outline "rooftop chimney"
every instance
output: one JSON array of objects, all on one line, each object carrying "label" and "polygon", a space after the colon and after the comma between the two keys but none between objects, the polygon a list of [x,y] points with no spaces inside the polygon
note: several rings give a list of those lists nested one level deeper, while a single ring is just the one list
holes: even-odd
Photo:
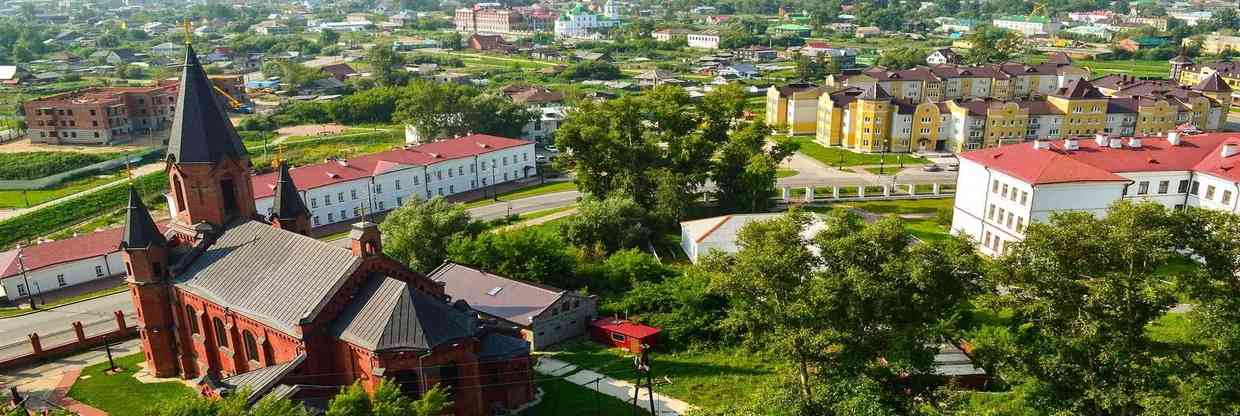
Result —
[{"label": "rooftop chimney", "polygon": [[1129,147],[1134,148],[1140,148],[1142,147],[1142,143],[1141,139],[1136,137],[1133,137],[1129,139]]},{"label": "rooftop chimney", "polygon": [[1175,131],[1167,132],[1167,140],[1171,146],[1175,146],[1179,145],[1181,141],[1180,133]]},{"label": "rooftop chimney", "polygon": [[381,235],[377,225],[371,221],[365,221],[353,224],[349,235],[352,254],[358,257],[371,257],[381,254]]},{"label": "rooftop chimney", "polygon": [[1064,148],[1067,150],[1079,150],[1079,140],[1075,138],[1066,138],[1064,141]]},{"label": "rooftop chimney", "polygon": [[1094,140],[1098,147],[1103,147],[1107,146],[1108,141],[1107,140],[1107,136],[1103,134],[1096,134]]},{"label": "rooftop chimney", "polygon": [[1121,138],[1113,138],[1109,139],[1109,147],[1114,149],[1118,149],[1123,147],[1123,143]]},{"label": "rooftop chimney", "polygon": [[1049,141],[1039,140],[1034,140],[1033,145],[1034,149],[1039,150],[1046,150],[1050,148],[1050,143]]},{"label": "rooftop chimney", "polygon": [[1221,151],[1221,157],[1226,158],[1236,154],[1240,152],[1240,145],[1233,143],[1227,143],[1222,146]]}]

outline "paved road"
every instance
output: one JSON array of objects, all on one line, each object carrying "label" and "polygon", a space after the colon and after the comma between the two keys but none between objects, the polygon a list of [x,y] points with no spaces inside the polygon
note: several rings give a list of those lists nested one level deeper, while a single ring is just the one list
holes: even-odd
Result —
[{"label": "paved road", "polygon": [[87,336],[115,329],[113,312],[117,310],[125,311],[127,322],[133,322],[135,315],[128,291],[115,294],[22,316],[0,319],[0,358],[18,355],[29,351],[28,334],[38,332],[42,345],[50,347],[74,339],[75,335],[70,324],[75,321],[82,322]]}]

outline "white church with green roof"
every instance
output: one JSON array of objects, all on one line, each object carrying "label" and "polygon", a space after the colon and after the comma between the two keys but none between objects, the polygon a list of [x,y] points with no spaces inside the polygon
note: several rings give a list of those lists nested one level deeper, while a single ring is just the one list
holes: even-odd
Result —
[{"label": "white church with green roof", "polygon": [[604,4],[602,16],[588,8],[582,3],[577,3],[575,7],[559,16],[556,20],[554,26],[554,33],[557,38],[586,39],[598,39],[602,37],[600,30],[617,26],[621,23],[618,3],[614,0],[609,0]]}]

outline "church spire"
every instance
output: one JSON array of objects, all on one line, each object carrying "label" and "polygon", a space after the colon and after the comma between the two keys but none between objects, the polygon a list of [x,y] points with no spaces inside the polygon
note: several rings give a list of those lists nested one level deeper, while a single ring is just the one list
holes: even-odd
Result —
[{"label": "church spire", "polygon": [[172,128],[168,150],[168,157],[172,163],[214,163],[224,158],[242,159],[247,156],[241,140],[227,116],[216,99],[213,84],[208,78],[191,45],[187,45],[185,63],[180,81],[174,122]]},{"label": "church spire", "polygon": [[279,228],[305,235],[309,233],[308,211],[304,204],[297,188],[291,177],[287,163],[280,161],[279,168],[270,220],[273,225]]},{"label": "church spire", "polygon": [[129,199],[126,214],[125,230],[121,242],[121,248],[128,250],[135,250],[146,249],[154,245],[163,245],[166,241],[156,225],[149,212],[141,200],[141,196],[132,184],[129,188]]}]

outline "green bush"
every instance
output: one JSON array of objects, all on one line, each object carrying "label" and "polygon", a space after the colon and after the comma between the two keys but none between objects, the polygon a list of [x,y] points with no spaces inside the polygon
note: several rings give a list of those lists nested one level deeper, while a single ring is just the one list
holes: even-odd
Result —
[{"label": "green bush", "polygon": [[[21,241],[27,241],[53,232],[59,229],[123,207],[127,201],[127,186],[114,186],[84,195],[73,200],[23,214],[0,222],[0,247],[7,247]],[[167,189],[168,179],[166,173],[160,172],[138,178],[135,183],[140,193],[149,196],[162,193]]]},{"label": "green bush", "polygon": [[55,174],[61,173],[109,160],[121,157],[121,153],[98,153],[94,154],[67,152],[22,152],[18,153],[0,153],[0,180],[27,180],[40,178]]}]

